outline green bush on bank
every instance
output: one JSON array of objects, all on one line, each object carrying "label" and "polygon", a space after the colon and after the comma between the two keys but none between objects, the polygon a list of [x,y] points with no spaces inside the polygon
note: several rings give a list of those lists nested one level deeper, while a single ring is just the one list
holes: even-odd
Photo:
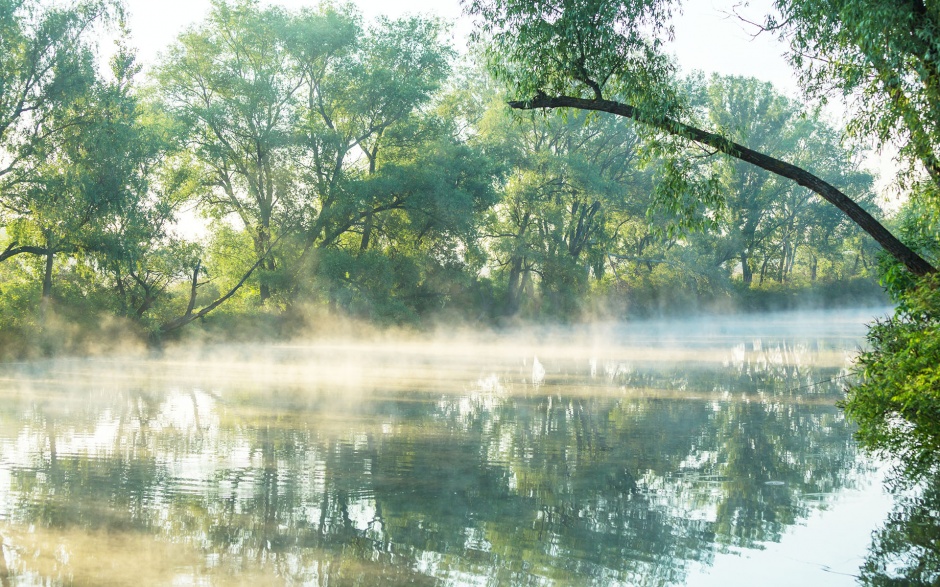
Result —
[{"label": "green bush on bank", "polygon": [[914,482],[940,470],[940,276],[934,274],[917,280],[911,288],[899,295],[899,303],[894,315],[871,325],[867,336],[870,349],[860,354],[855,365],[862,378],[861,382],[849,389],[844,405],[846,412],[859,426],[857,436],[864,446],[879,454],[898,457],[905,477],[909,482]]}]

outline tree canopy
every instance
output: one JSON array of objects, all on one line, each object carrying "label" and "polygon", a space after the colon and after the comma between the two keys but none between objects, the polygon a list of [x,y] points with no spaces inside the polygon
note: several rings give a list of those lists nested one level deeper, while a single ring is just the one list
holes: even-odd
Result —
[{"label": "tree canopy", "polygon": [[[4,102],[2,201],[0,259],[4,336],[43,331],[51,351],[70,337],[54,336],[52,310],[99,330],[114,320],[154,340],[181,335],[182,327],[288,335],[321,310],[381,322],[427,323],[444,318],[489,322],[550,318],[564,321],[723,306],[788,304],[782,290],[823,290],[825,300],[840,298],[857,287],[876,294],[874,253],[851,224],[820,205],[809,190],[736,160],[706,156],[688,141],[604,114],[520,114],[507,111],[501,82],[449,46],[444,22],[423,16],[365,21],[352,5],[329,4],[295,11],[250,0],[215,1],[205,19],[180,34],[151,72],[140,71],[121,24],[119,7],[94,3],[55,10],[30,1],[7,2],[4,68],[8,88],[33,74],[20,114],[12,101]],[[840,185],[874,217],[868,176],[854,163],[854,152],[838,144],[839,131],[758,81],[738,78],[679,78],[660,45],[673,4],[581,3],[543,5],[522,49],[541,65],[527,69],[506,56],[518,39],[500,13],[483,12],[495,42],[488,51],[496,72],[544,101],[548,92],[567,92],[566,99],[627,108],[654,128],[682,129],[731,149],[748,142],[781,160],[815,165],[820,178]],[[98,29],[110,27],[123,40],[109,68],[95,42]],[[39,43],[50,27],[52,21],[65,23],[56,42]],[[528,3],[508,6],[531,16]],[[568,29],[579,41],[557,37]],[[40,43],[44,51],[15,48]]]},{"label": "tree canopy", "polygon": [[671,9],[669,2],[608,2],[597,0],[528,3],[511,0],[471,0],[466,4],[467,12],[477,18],[478,40],[484,40],[489,48],[486,53],[491,70],[509,85],[516,97],[509,105],[519,109],[548,108],[573,108],[611,113],[638,121],[655,130],[694,141],[792,180],[812,190],[841,210],[911,271],[919,275],[936,272],[933,266],[899,240],[844,192],[810,171],[751,149],[725,135],[722,129],[711,131],[700,128],[687,115],[687,102],[676,87],[673,63],[660,51],[662,41],[656,34],[668,29],[667,17]]}]

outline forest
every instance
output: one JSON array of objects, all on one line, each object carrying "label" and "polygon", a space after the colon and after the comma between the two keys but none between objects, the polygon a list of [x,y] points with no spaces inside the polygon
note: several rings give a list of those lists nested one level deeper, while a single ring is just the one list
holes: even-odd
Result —
[{"label": "forest", "polygon": [[[695,312],[886,303],[878,282],[878,245],[838,210],[793,181],[692,144],[663,141],[617,116],[576,111],[520,112],[507,108],[507,89],[487,68],[481,49],[463,55],[445,39],[446,23],[423,15],[366,22],[353,5],[329,5],[293,11],[249,1],[216,2],[204,20],[180,35],[151,72],[138,66],[119,4],[97,1],[53,8],[28,0],[3,0],[0,123],[0,347],[5,357],[78,351],[91,341],[138,340],[156,344],[183,336],[288,337],[328,316],[420,328],[453,321],[496,326],[526,321],[569,322]],[[814,170],[880,219],[871,175],[861,163],[862,155],[825,116],[756,79],[671,73],[670,83],[681,92],[685,116],[701,127],[727,133],[755,150]],[[101,31],[116,39],[108,52]]]}]

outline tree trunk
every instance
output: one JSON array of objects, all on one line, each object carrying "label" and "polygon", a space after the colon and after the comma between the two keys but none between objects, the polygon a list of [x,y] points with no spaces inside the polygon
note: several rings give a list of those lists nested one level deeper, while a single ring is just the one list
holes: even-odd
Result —
[{"label": "tree trunk", "polygon": [[[268,254],[271,244],[270,229],[266,222],[259,230],[255,242],[256,254],[261,261],[260,266],[265,271],[274,271],[276,267],[274,259],[269,257]],[[260,305],[264,305],[271,296],[272,292],[269,284],[265,282],[265,275],[262,274],[259,286],[259,299]]]},{"label": "tree trunk", "polygon": [[518,312],[520,304],[521,292],[521,283],[523,259],[517,256],[512,258],[510,262],[510,271],[508,281],[506,308],[505,312],[507,316],[513,316]]},{"label": "tree trunk", "polygon": [[630,105],[603,99],[589,99],[565,96],[551,97],[540,94],[530,100],[509,102],[510,107],[517,109],[575,108],[583,110],[605,112],[633,119],[673,135],[680,136],[713,148],[725,154],[757,166],[779,176],[791,179],[816,193],[835,206],[872,237],[889,253],[916,275],[925,275],[938,271],[933,266],[901,242],[873,217],[845,194],[827,182],[803,169],[791,164],[755,151],[719,135],[702,130],[661,115],[647,114]]},{"label": "tree trunk", "polygon": [[[365,218],[360,246],[360,252],[367,250],[370,244],[372,229],[373,231],[374,212],[369,210]],[[371,149],[364,150],[369,162],[369,168],[368,172],[369,176],[373,176],[376,172],[377,153],[379,140],[382,133],[380,130]]]},{"label": "tree trunk", "polygon": [[46,260],[42,285],[42,299],[44,305],[51,299],[52,291],[52,278],[55,252],[50,248],[45,253]]},{"label": "tree trunk", "polygon": [[201,262],[197,264],[194,270],[191,285],[190,299],[186,313],[179,317],[161,325],[159,331],[154,333],[152,339],[155,340],[158,334],[164,334],[170,332],[206,315],[230,298],[242,287],[252,274],[264,261],[266,257],[262,257],[245,273],[237,284],[225,294],[198,311],[194,312],[195,304],[196,292],[198,285],[198,278]]},{"label": "tree trunk", "polygon": [[746,251],[742,251],[740,255],[740,260],[742,267],[742,278],[744,285],[750,288],[753,280],[753,274],[749,265],[749,260],[748,255]]},{"label": "tree trunk", "polygon": [[360,252],[367,250],[369,246],[373,227],[373,212],[369,211],[366,217],[363,228],[363,232],[360,245]]},{"label": "tree trunk", "polygon": [[765,254],[764,257],[759,276],[759,286],[763,285],[770,257],[768,254]]}]

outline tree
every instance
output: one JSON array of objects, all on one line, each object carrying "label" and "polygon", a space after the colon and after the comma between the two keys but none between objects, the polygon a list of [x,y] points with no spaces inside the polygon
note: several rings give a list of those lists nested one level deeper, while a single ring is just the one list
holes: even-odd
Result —
[{"label": "tree", "polygon": [[791,45],[789,59],[800,74],[800,80],[809,95],[818,98],[841,98],[846,100],[852,118],[847,128],[858,139],[882,146],[889,143],[899,146],[901,160],[909,165],[908,180],[917,181],[918,171],[926,173],[935,190],[940,186],[940,59],[935,48],[940,38],[940,15],[935,8],[920,0],[898,3],[875,0],[776,0],[775,5],[780,14],[768,16],[765,28],[776,32]]},{"label": "tree", "polygon": [[305,207],[313,213],[304,226],[304,255],[336,245],[338,239],[349,230],[359,232],[359,251],[365,251],[373,245],[377,218],[405,208],[405,200],[399,190],[389,190],[387,181],[375,180],[385,164],[403,156],[407,159],[420,144],[428,148],[434,133],[450,134],[422,113],[449,74],[454,50],[439,40],[444,26],[440,21],[418,17],[409,17],[396,20],[380,19],[367,30],[362,30],[357,22],[344,56],[317,57],[307,45],[295,46],[306,90],[301,110],[302,123],[300,141],[305,154],[301,162],[305,192]]},{"label": "tree", "polygon": [[608,254],[620,252],[615,243],[618,225],[632,217],[642,217],[645,211],[635,202],[646,201],[645,193],[649,192],[648,175],[642,168],[637,135],[612,117],[605,117],[585,126],[584,115],[534,117],[514,121],[500,108],[493,108],[481,126],[486,140],[499,145],[504,158],[510,167],[502,201],[494,208],[487,229],[494,267],[505,281],[504,309],[507,315],[514,315],[527,303],[533,307],[539,298],[545,303],[547,311],[558,316],[573,316],[580,311],[579,305],[587,299],[592,275],[595,280],[603,276]]},{"label": "tree", "polygon": [[[750,286],[756,272],[760,282],[773,273],[780,282],[792,274],[799,250],[805,249],[808,256],[808,271],[811,281],[817,278],[819,256],[842,257],[841,239],[850,236],[849,223],[832,206],[823,206],[811,191],[764,170],[735,159],[723,158],[714,162],[726,204],[717,218],[717,229],[710,232],[718,263],[739,261],[744,284]],[[813,165],[819,174],[840,185],[858,202],[876,214],[871,188],[872,176],[857,169],[855,153],[841,146],[838,133],[822,120],[818,112],[803,113],[794,103],[776,92],[770,84],[746,78],[716,76],[711,78],[704,90],[707,116],[713,127],[723,129],[728,135],[781,159],[787,159],[804,166]]]},{"label": "tree", "polygon": [[[275,269],[273,257],[268,257],[275,227],[289,221],[296,195],[294,175],[286,157],[293,140],[296,104],[302,85],[297,76],[291,75],[294,65],[285,40],[290,20],[283,10],[272,8],[260,10],[255,3],[246,1],[233,5],[215,1],[206,24],[181,35],[156,74],[168,107],[192,132],[188,138],[194,153],[205,167],[205,182],[211,189],[204,199],[220,217],[234,213],[251,234],[256,254],[268,272]],[[270,287],[262,280],[259,299],[262,303],[270,297]]]},{"label": "tree", "polygon": [[[251,236],[262,271],[258,299],[264,304],[279,282],[290,296],[297,294],[299,276],[317,271],[303,265],[318,250],[334,246],[341,235],[358,230],[361,250],[370,248],[377,216],[406,206],[401,191],[371,191],[366,178],[382,170],[382,154],[397,126],[404,125],[426,104],[447,74],[452,51],[440,41],[441,23],[420,17],[379,21],[366,32],[350,6],[323,8],[292,13],[246,0],[232,4],[216,1],[206,23],[182,35],[158,71],[158,81],[169,109],[192,131],[189,145],[205,172],[204,208],[218,219],[234,215]],[[287,246],[272,254],[272,243],[284,236]]]},{"label": "tree", "polygon": [[796,182],[812,190],[837,207],[915,274],[935,273],[935,268],[895,237],[866,211],[836,187],[804,169],[748,148],[721,133],[705,130],[685,121],[688,113],[672,79],[672,66],[660,50],[661,40],[655,34],[665,32],[672,3],[660,0],[631,3],[596,0],[562,0],[535,4],[521,0],[471,0],[466,11],[477,17],[478,37],[487,37],[486,55],[494,73],[510,84],[521,100],[510,101],[510,106],[519,109],[572,108],[609,113],[633,119],[656,131],[693,141]]},{"label": "tree", "polygon": [[45,8],[30,0],[1,0],[0,5],[0,129],[0,147],[5,155],[0,166],[0,187],[5,191],[10,184],[16,182],[15,174],[25,165],[24,158],[29,156],[28,144],[63,131],[68,125],[42,125],[48,117],[75,102],[86,83],[87,63],[81,63],[90,50],[89,42],[93,27],[109,21],[115,7],[111,2],[80,2],[69,9]]},{"label": "tree", "polygon": [[0,221],[10,242],[0,254],[0,262],[24,253],[43,257],[42,299],[51,297],[53,265],[56,253],[77,250],[99,215],[109,207],[118,205],[125,192],[113,189],[116,176],[109,167],[122,159],[113,149],[120,143],[113,140],[112,116],[118,108],[112,88],[99,81],[91,40],[92,28],[110,19],[115,6],[104,2],[85,2],[68,9],[43,9],[29,2],[3,0],[0,5],[0,144]]},{"label": "tree", "polygon": [[866,447],[875,452],[900,458],[900,469],[911,483],[934,476],[940,468],[940,428],[937,424],[940,413],[940,368],[936,359],[940,354],[940,285],[934,276],[919,281],[899,298],[900,303],[893,316],[876,322],[869,329],[868,337],[870,349],[860,353],[856,366],[863,379],[850,388],[844,406],[847,412],[859,425],[857,436]]}]

